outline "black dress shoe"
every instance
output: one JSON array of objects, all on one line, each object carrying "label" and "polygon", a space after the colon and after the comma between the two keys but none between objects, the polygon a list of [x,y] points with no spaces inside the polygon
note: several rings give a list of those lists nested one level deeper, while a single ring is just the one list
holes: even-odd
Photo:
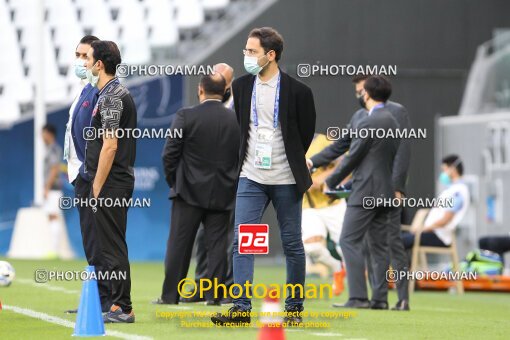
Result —
[{"label": "black dress shoe", "polygon": [[383,301],[371,301],[370,304],[370,309],[379,310],[388,310],[389,308],[388,303]]},{"label": "black dress shoe", "polygon": [[408,300],[399,300],[395,306],[391,308],[391,310],[398,311],[410,311],[410,308]]},{"label": "black dress shoe", "polygon": [[303,321],[302,317],[302,313],[304,309],[302,305],[292,305],[294,306],[289,306],[285,307],[285,312],[284,323],[289,327],[295,326],[299,326]]},{"label": "black dress shoe", "polygon": [[251,321],[251,310],[242,308],[234,305],[234,306],[230,308],[227,312],[220,313],[216,313],[211,316],[211,321],[215,324],[221,326],[227,324],[249,324]]},{"label": "black dress shoe", "polygon": [[200,294],[196,294],[188,298],[186,298],[181,296],[179,300],[179,302],[184,303],[193,303],[206,301],[206,299],[204,297],[200,298]]},{"label": "black dress shoe", "polygon": [[174,302],[170,302],[166,301],[161,298],[157,298],[157,299],[152,301],[151,303],[154,304],[158,304],[162,305],[166,304],[171,305],[176,305],[178,304]]},{"label": "black dress shoe", "polygon": [[349,299],[345,304],[335,303],[334,302],[333,307],[340,308],[351,308],[366,309],[370,308],[370,302],[367,300],[353,299]]},{"label": "black dress shoe", "polygon": [[205,303],[206,306],[221,306],[221,302],[218,300],[207,300]]}]

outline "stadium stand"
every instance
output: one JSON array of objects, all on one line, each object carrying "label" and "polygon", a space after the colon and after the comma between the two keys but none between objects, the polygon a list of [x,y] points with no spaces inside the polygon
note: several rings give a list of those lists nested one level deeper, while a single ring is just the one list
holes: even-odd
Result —
[{"label": "stadium stand", "polygon": [[123,57],[123,62],[131,64],[146,64],[157,61],[171,62],[185,61],[186,47],[183,43],[203,40],[202,29],[212,22],[222,20],[227,9],[232,3],[255,2],[251,0],[64,0],[44,0],[44,20],[43,37],[44,55],[38,50],[40,31],[36,26],[38,11],[32,0],[0,0],[0,44],[8,53],[0,53],[0,63],[9,66],[0,73],[0,124],[9,126],[25,114],[32,111],[35,92],[34,88],[37,65],[42,62],[45,72],[44,95],[46,104],[50,107],[57,107],[68,103],[77,90],[76,79],[70,70],[77,41],[85,34],[93,34],[105,40],[117,41]]}]

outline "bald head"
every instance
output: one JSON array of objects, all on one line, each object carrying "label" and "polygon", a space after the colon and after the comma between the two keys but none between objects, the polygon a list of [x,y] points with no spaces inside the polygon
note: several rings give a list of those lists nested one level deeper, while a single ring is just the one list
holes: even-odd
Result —
[{"label": "bald head", "polygon": [[198,88],[198,94],[200,102],[206,99],[222,99],[225,89],[226,83],[224,77],[219,73],[213,73],[215,74],[206,75],[201,78]]},{"label": "bald head", "polygon": [[222,74],[225,79],[226,83],[226,88],[230,87],[233,80],[234,75],[234,71],[232,67],[229,65],[225,63],[219,63],[213,66],[215,71],[220,73],[221,74]]}]

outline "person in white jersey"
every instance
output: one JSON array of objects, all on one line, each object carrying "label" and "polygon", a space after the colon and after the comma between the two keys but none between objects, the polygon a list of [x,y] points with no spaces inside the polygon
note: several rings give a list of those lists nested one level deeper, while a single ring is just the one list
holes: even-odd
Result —
[{"label": "person in white jersey", "polygon": [[[456,155],[450,155],[443,158],[442,163],[442,171],[439,178],[440,183],[447,188],[439,195],[437,202],[437,206],[432,208],[425,221],[420,240],[420,245],[438,247],[449,247],[452,241],[452,234],[465,215],[470,203],[470,196],[468,188],[463,179],[464,167],[461,159]],[[416,233],[418,232],[418,228],[412,228],[409,233],[403,234],[404,249],[409,249],[413,247]]]}]

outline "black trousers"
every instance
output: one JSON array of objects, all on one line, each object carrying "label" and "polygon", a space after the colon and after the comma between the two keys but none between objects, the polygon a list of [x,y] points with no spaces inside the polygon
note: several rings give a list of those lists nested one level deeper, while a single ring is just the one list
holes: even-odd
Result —
[{"label": "black trousers", "polygon": [[[101,261],[101,257],[99,253],[98,242],[94,229],[94,215],[91,208],[85,205],[78,205],[78,208],[83,247],[88,264],[95,267],[96,273],[106,270],[104,265]],[[111,288],[109,282],[103,281],[98,281],[98,286],[101,304],[103,312],[106,312],[112,306],[111,293]],[[79,174],[73,183],[74,187],[75,197],[80,199],[84,199],[88,198],[91,190],[91,182],[86,181]]]},{"label": "black trousers", "polygon": [[[197,233],[195,242],[197,246],[196,257],[195,281],[198,283],[200,279],[207,277],[207,245],[205,236],[205,232],[203,226],[201,225]],[[225,278],[225,282],[220,282],[225,284],[228,287],[234,283],[233,276],[233,263],[231,255],[233,251],[234,223],[233,218],[234,214],[232,213],[230,218],[230,222],[228,226],[227,237],[227,270]]]},{"label": "black trousers", "polygon": [[510,251],[510,236],[486,236],[488,237],[483,237],[479,239],[479,248],[482,249],[491,251],[496,253],[500,255],[504,264],[504,253]]},{"label": "black trousers", "polygon": [[[402,209],[399,207],[395,207],[390,210],[389,223],[387,228],[388,230],[388,243],[390,258],[390,262],[392,269],[400,272],[409,271],[409,261],[401,236],[401,219]],[[409,301],[408,279],[404,277],[403,279],[396,282],[396,285],[399,301],[405,300]],[[371,288],[378,284],[374,275],[373,264],[368,245],[367,237],[365,240],[366,253],[367,261],[368,275]]]},{"label": "black trousers", "polygon": [[[230,221],[231,211],[214,211],[195,206],[190,205],[178,197],[173,200],[170,232],[168,240],[165,261],[165,277],[161,296],[162,300],[168,303],[178,304],[179,300],[178,287],[180,281],[185,278],[188,272],[194,241],[201,222],[204,226],[205,241],[207,256],[207,273],[206,278],[212,280],[217,277],[218,282],[224,282],[226,267],[227,233],[228,225]],[[212,289],[206,293],[206,300],[214,300],[213,291]],[[222,293],[222,289],[218,289],[218,292]],[[217,300],[220,300],[220,295]]]},{"label": "black trousers", "polygon": [[[444,244],[442,240],[432,231],[429,232],[422,232],[420,239],[420,245],[424,246],[441,247],[449,247]],[[406,250],[413,248],[415,239],[415,235],[411,233],[407,232],[403,232],[401,235],[404,246]]]},{"label": "black trousers", "polygon": [[[99,249],[99,255],[103,263],[103,267],[112,279],[107,282],[111,287],[111,296],[112,304],[120,306],[125,313],[130,313],[132,309],[130,294],[131,288],[130,269],[126,239],[127,216],[128,208],[124,203],[122,206],[102,206],[98,204],[96,212],[93,212],[95,223],[95,232],[97,237]],[[99,196],[103,198],[122,199],[128,199],[132,197],[132,193],[133,189],[115,188],[107,188],[103,187]]]}]

